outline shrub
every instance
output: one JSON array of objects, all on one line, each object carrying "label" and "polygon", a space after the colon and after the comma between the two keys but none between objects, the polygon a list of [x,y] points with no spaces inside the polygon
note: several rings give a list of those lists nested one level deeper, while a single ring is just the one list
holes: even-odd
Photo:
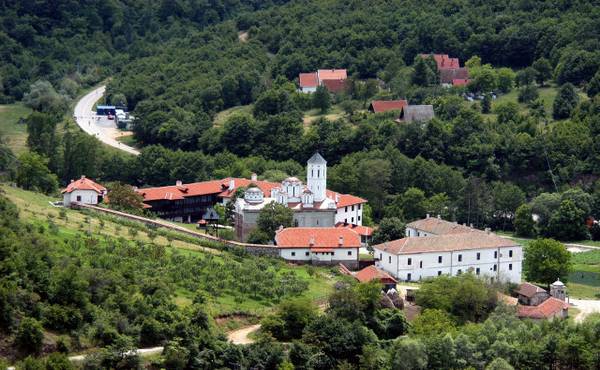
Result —
[{"label": "shrub", "polygon": [[17,331],[15,338],[15,343],[20,350],[27,353],[39,353],[42,347],[43,341],[43,330],[41,324],[33,318],[26,317],[22,320]]}]

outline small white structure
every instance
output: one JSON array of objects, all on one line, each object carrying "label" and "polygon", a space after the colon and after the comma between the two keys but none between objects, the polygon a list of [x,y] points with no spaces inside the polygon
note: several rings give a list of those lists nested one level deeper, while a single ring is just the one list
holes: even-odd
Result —
[{"label": "small white structure", "polygon": [[563,301],[567,300],[566,299],[566,286],[559,280],[561,279],[557,279],[557,281],[550,285],[550,295],[554,297]]},{"label": "small white structure", "polygon": [[341,263],[350,268],[357,268],[359,259],[359,249],[361,245],[360,235],[353,230],[345,228],[327,227],[299,227],[295,228],[284,228],[276,232],[275,241],[281,257],[286,260],[297,263],[310,263],[320,265],[340,264]]},{"label": "small white structure", "polygon": [[435,218],[428,218],[407,225],[407,237],[374,246],[374,255],[377,260],[376,266],[388,272],[398,279],[406,281],[419,280],[444,274],[453,276],[468,272],[497,281],[519,283],[521,279],[522,262],[523,256],[522,247],[510,239],[500,237],[488,231],[482,231]]},{"label": "small white structure", "polygon": [[62,190],[63,198],[63,205],[68,208],[72,202],[95,205],[101,202],[106,195],[107,189],[103,186],[81,175],[81,178],[77,180],[71,180],[71,183],[66,188]]}]

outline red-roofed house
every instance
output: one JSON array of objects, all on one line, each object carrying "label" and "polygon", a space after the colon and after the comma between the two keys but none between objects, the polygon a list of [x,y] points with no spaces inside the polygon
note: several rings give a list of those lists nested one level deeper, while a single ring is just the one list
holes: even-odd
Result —
[{"label": "red-roofed house", "polygon": [[299,81],[300,91],[304,93],[312,93],[316,91],[317,86],[322,85],[326,87],[331,93],[338,93],[346,90],[347,86],[346,82],[347,78],[347,73],[346,69],[320,69],[316,72],[304,73],[299,73]]},{"label": "red-roofed house", "polygon": [[361,246],[360,236],[355,231],[346,228],[326,227],[297,227],[282,229],[276,232],[275,241],[281,257],[289,261],[300,263],[327,264],[337,264],[341,263],[350,268],[355,268],[358,266],[359,254],[359,249]]},{"label": "red-roofed house", "polygon": [[299,84],[300,88],[303,93],[311,93],[315,92],[317,87],[319,84],[318,76],[316,72],[309,73],[299,73]]},{"label": "red-roofed house", "polygon": [[521,318],[527,318],[537,320],[547,320],[555,318],[566,318],[568,315],[569,304],[561,300],[554,297],[551,297],[536,306],[517,305],[517,316]]},{"label": "red-roofed house", "polygon": [[459,58],[451,58],[446,54],[420,54],[421,57],[426,58],[433,57],[437,65],[438,70],[447,69],[455,69],[460,67]]},{"label": "red-roofed house", "polygon": [[370,103],[369,110],[374,113],[380,113],[389,111],[394,110],[400,111],[409,103],[405,100],[399,100],[381,101],[375,100]]},{"label": "red-roofed house", "polygon": [[352,275],[360,282],[371,282],[369,281],[377,280],[383,284],[386,291],[392,288],[395,289],[397,281],[390,275],[386,272],[377,268],[376,266],[372,265],[366,267]]},{"label": "red-roofed house", "polygon": [[[433,57],[436,63],[440,79],[440,83],[445,86],[455,85],[456,86],[463,86],[467,84],[469,76],[468,71],[466,67],[460,67],[460,63],[458,58],[452,58],[445,54],[420,54],[421,57],[426,58]],[[453,84],[456,79],[457,85]]]},{"label": "red-roofed house", "polygon": [[107,189],[103,186],[81,175],[81,178],[77,180],[71,180],[70,184],[66,188],[62,190],[63,198],[63,205],[68,208],[72,202],[76,202],[86,204],[90,204],[94,205],[100,203],[106,195]]}]

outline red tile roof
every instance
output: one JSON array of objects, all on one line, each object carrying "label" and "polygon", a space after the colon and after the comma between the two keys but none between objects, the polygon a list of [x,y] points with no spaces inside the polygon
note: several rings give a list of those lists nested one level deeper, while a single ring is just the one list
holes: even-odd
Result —
[{"label": "red tile roof", "polygon": [[525,282],[520,285],[518,290],[517,293],[526,297],[530,298],[534,296],[535,294],[539,293],[546,292],[546,290],[533,284],[526,282]]},{"label": "red tile roof", "polygon": [[364,236],[371,236],[373,232],[373,228],[365,226],[351,224],[342,222],[338,222],[335,226],[339,228],[347,228],[356,231],[359,235]]},{"label": "red tile roof", "polygon": [[358,281],[363,282],[368,282],[377,279],[384,283],[395,283],[397,282],[394,278],[384,271],[383,271],[372,265],[371,265],[355,273],[354,276]]},{"label": "red tile roof", "polygon": [[452,81],[452,85],[455,86],[466,86],[470,81],[470,79],[453,79]]},{"label": "red tile roof", "polygon": [[509,239],[500,237],[494,234],[488,234],[484,232],[472,232],[468,233],[441,235],[422,237],[407,237],[373,246],[373,248],[393,254],[409,254],[435,252],[444,252],[475,249],[488,249],[506,247],[518,247],[517,243]]},{"label": "red tile roof", "polygon": [[438,69],[438,70],[445,69],[453,69],[458,68],[460,67],[458,58],[451,58],[446,54],[420,54],[422,58],[427,58],[431,56],[433,56],[433,57],[436,62]]},{"label": "red tile roof", "polygon": [[71,182],[66,188],[62,190],[62,193],[70,193],[76,190],[90,190],[94,191],[99,194],[105,193],[108,190],[104,186],[100,185],[89,179],[83,176],[81,178],[75,181],[73,179]]},{"label": "red tile roof", "polygon": [[300,73],[299,76],[299,83],[300,87],[317,87],[318,85],[318,79],[317,74],[316,72],[313,72],[309,73]]},{"label": "red tile roof", "polygon": [[444,84],[450,84],[456,79],[469,79],[469,73],[467,68],[463,67],[462,68],[448,69],[442,69],[439,71],[440,75],[440,82]]},{"label": "red tile roof", "polygon": [[[275,238],[276,243],[279,248],[359,248],[361,245],[360,235],[353,230],[345,228],[325,227],[297,227],[295,228],[287,228],[277,231]],[[340,236],[342,239],[342,245],[340,245]]]},{"label": "red tile roof", "polygon": [[568,310],[569,306],[566,302],[553,297],[551,297],[537,306],[529,306],[519,305],[517,308],[517,316],[522,318],[543,319],[548,319],[553,317],[560,313],[564,310]]},{"label": "red tile roof", "polygon": [[[266,196],[269,196],[272,189],[279,186],[281,184],[263,181],[256,181],[240,178],[228,178],[220,180],[214,180],[187,184],[168,186],[138,189],[138,193],[142,194],[144,201],[169,200],[177,200],[195,196],[209,195],[213,194],[223,198],[230,198],[239,187],[246,187],[251,184],[253,184],[260,188]],[[229,190],[230,179],[234,181],[234,186],[233,190]]]},{"label": "red tile roof", "polygon": [[347,87],[346,80],[344,79],[328,79],[326,80],[322,80],[322,84],[326,87],[327,90],[333,93],[337,93],[341,92],[346,91],[348,86]]},{"label": "red tile roof", "polygon": [[405,100],[399,100],[381,101],[376,100],[371,102],[370,108],[374,113],[378,113],[393,110],[401,110],[405,106],[409,103]]},{"label": "red tile roof", "polygon": [[347,206],[356,205],[364,203],[367,203],[367,200],[359,197],[347,194],[338,193],[327,189],[326,194],[328,198],[336,200],[336,194],[337,196],[337,209],[342,208]]},{"label": "red tile roof", "polygon": [[343,80],[347,79],[347,70],[345,69],[319,69],[317,72],[318,78],[321,82],[325,80]]}]

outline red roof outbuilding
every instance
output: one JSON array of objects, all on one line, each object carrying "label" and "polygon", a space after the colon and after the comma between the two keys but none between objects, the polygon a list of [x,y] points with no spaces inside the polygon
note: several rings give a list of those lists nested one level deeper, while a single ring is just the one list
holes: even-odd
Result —
[{"label": "red roof outbuilding", "polygon": [[567,303],[559,299],[551,297],[546,300],[540,304],[536,306],[529,306],[519,305],[517,308],[517,316],[522,318],[541,319],[549,319],[555,317],[563,317],[563,311],[568,310],[569,306]]},{"label": "red roof outbuilding", "polygon": [[409,103],[405,100],[400,100],[380,101],[377,100],[373,101],[372,100],[369,110],[375,113],[379,113],[388,111],[393,110],[397,110],[399,111]]},{"label": "red roof outbuilding", "polygon": [[89,179],[82,175],[81,178],[77,180],[72,180],[70,184],[66,188],[62,190],[62,193],[70,193],[76,190],[89,190],[94,191],[99,194],[104,194],[108,190],[103,186]]},{"label": "red roof outbuilding", "polygon": [[361,242],[359,234],[353,230],[345,228],[327,227],[294,227],[290,228],[285,228],[276,232],[275,239],[278,248],[313,248],[317,251],[321,249],[342,248],[357,248],[361,247]]},{"label": "red roof outbuilding", "polygon": [[354,276],[358,281],[363,282],[367,282],[378,279],[382,284],[394,284],[398,282],[395,279],[385,271],[379,269],[373,265],[367,267],[355,273]]},{"label": "red roof outbuilding", "polygon": [[310,73],[300,73],[299,76],[299,84],[301,88],[305,88],[316,87],[318,86],[318,79],[317,74],[316,72],[312,72]]}]

